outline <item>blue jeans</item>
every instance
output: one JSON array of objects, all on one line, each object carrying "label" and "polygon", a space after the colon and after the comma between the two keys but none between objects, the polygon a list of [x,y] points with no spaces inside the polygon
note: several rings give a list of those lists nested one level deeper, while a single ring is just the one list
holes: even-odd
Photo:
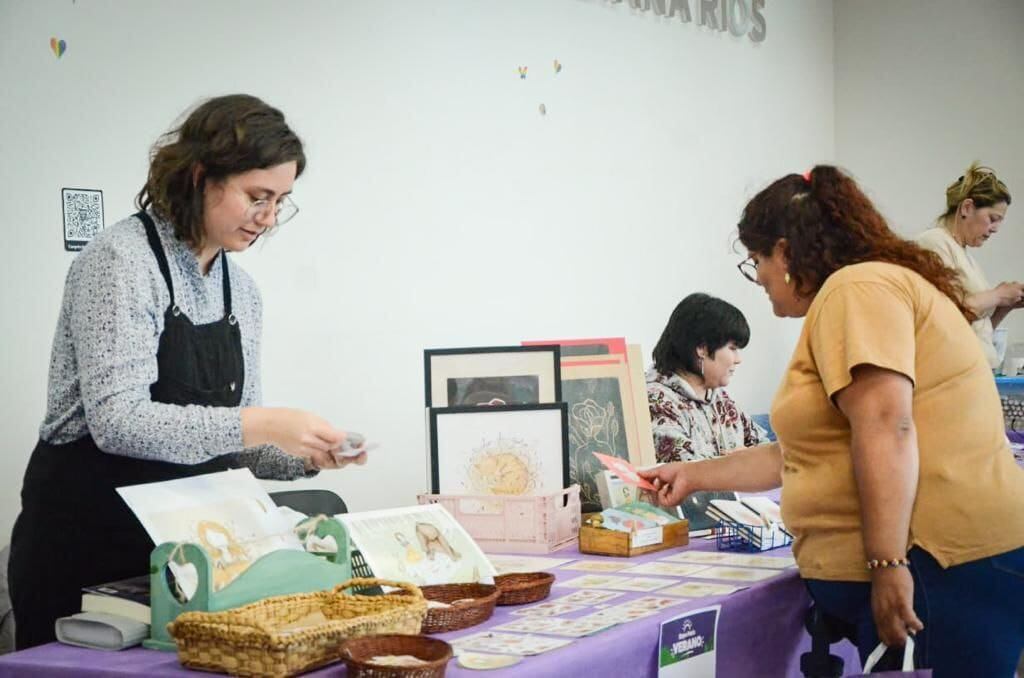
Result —
[{"label": "blue jeans", "polygon": [[[1024,548],[944,569],[925,551],[916,547],[909,552],[910,568],[914,581],[914,610],[925,626],[916,636],[915,667],[933,669],[934,678],[961,678],[973,676],[989,678],[1012,678],[1024,644]],[[855,629],[855,639],[862,663],[879,642],[872,615],[869,583],[816,580],[806,580],[811,596],[822,611],[847,623]],[[888,651],[878,668],[898,668],[902,650]]]}]

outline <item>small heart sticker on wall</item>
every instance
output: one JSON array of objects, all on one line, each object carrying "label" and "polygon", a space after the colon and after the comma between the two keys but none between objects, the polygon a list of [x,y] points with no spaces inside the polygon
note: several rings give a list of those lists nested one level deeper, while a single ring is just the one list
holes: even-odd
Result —
[{"label": "small heart sticker on wall", "polygon": [[57,58],[61,58],[66,51],[67,45],[66,41],[62,39],[58,39],[57,37],[50,37],[50,45],[51,49]]}]

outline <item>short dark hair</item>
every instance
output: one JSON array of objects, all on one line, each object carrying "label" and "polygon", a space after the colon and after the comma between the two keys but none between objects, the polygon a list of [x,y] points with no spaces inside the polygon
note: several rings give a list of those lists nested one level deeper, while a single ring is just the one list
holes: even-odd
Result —
[{"label": "short dark hair", "polygon": [[739,309],[725,301],[703,293],[693,293],[684,298],[675,308],[653,352],[655,369],[663,374],[671,374],[681,370],[694,374],[700,373],[697,349],[704,346],[711,357],[721,348],[733,341],[740,349],[747,346],[750,336],[749,324]]},{"label": "short dark hair", "polygon": [[[163,135],[153,147],[147,181],[136,197],[139,209],[149,209],[172,224],[176,237],[192,247],[201,247],[204,242],[203,210],[206,181],[223,181],[233,175],[256,169],[265,169],[292,161],[296,162],[296,178],[302,174],[306,163],[302,142],[286,123],[283,113],[253,95],[233,94],[209,99],[194,109],[180,126]],[[194,171],[201,165],[203,172],[200,182],[193,182]]]}]

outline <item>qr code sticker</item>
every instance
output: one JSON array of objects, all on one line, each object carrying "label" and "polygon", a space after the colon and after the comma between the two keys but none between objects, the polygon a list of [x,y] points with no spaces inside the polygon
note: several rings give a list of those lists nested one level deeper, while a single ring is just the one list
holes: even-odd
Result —
[{"label": "qr code sticker", "polygon": [[64,244],[67,251],[79,251],[104,228],[103,196],[101,190],[62,188],[64,231]]}]

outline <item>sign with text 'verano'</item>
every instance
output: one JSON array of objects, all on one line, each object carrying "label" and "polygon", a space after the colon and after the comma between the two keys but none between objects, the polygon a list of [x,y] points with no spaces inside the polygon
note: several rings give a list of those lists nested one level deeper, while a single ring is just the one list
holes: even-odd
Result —
[{"label": "sign with text 'verano'", "polygon": [[716,605],[687,612],[661,624],[658,659],[658,678],[703,678],[716,675],[717,623],[721,605]]}]

